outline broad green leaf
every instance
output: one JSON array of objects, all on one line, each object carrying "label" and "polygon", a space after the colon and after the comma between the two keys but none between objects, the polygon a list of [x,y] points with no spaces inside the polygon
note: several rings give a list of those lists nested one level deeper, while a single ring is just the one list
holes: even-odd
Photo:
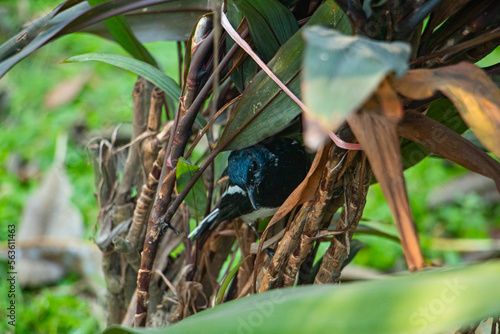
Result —
[{"label": "broad green leaf", "polygon": [[256,53],[266,62],[272,58],[280,47],[283,44],[299,29],[298,25],[293,15],[289,9],[276,0],[233,0],[234,3],[246,18],[248,24],[250,36],[255,45]]},{"label": "broad green leaf", "polygon": [[[467,130],[467,126],[458,113],[458,112],[451,101],[445,98],[441,98],[431,103],[427,112],[426,115],[449,128],[459,134],[461,134]],[[401,145],[401,155],[403,163],[403,168],[406,169],[415,165],[430,154],[430,150],[422,145],[403,138]]]},{"label": "broad green leaf", "polygon": [[34,39],[49,23],[52,18],[56,14],[55,12],[60,8],[58,7],[57,9],[45,16],[35,21],[16,35],[4,43],[0,47],[0,61],[6,59],[17,52],[22,49]]},{"label": "broad green leaf", "polygon": [[[239,149],[250,146],[284,129],[301,111],[300,107],[279,88],[262,70],[253,79],[251,83],[246,89],[232,114],[230,119],[218,143],[219,146],[231,140],[224,149],[229,150]],[[281,47],[268,65],[275,74],[296,94],[300,97],[300,78],[301,60],[304,43],[300,30]],[[316,24],[320,24],[338,28],[347,33],[350,32],[350,26],[346,16],[332,0],[327,0],[317,10],[306,26]]]},{"label": "broad green leaf", "polygon": [[[239,92],[243,92],[244,90],[258,71],[259,67],[251,57],[245,55],[241,55],[246,57],[242,64],[235,69],[231,75],[232,80],[237,88]],[[238,8],[233,1],[227,1],[227,11],[226,15],[231,25],[236,28],[242,22],[243,16],[242,12]],[[226,47],[228,51],[235,44],[231,37],[227,37],[226,42]],[[233,61],[234,62],[236,57],[234,56]],[[242,49],[240,52],[244,52]],[[240,55],[237,52],[236,55]]]},{"label": "broad green leaf", "polygon": [[[126,19],[123,15],[118,15],[104,20],[105,25],[117,43],[119,44],[136,59],[146,62],[156,67],[158,66],[154,58],[149,52],[138,40],[131,29]],[[94,6],[109,0],[87,0],[91,5]]]},{"label": "broad green leaf", "polygon": [[168,95],[175,100],[179,99],[181,92],[177,83],[171,78],[158,69],[151,65],[138,60],[120,55],[101,53],[90,53],[71,57],[63,62],[67,62],[101,61],[129,71],[141,76],[160,88]]},{"label": "broad green leaf", "polygon": [[108,18],[146,7],[153,6],[168,2],[174,2],[171,0],[139,0],[135,1],[108,1],[92,8],[87,2],[69,1],[61,5],[47,16],[51,18],[49,23],[45,23],[45,19],[35,22],[39,26],[29,27],[14,39],[7,41],[4,45],[0,46],[0,79],[11,68],[23,59],[44,45],[61,36],[79,31]]},{"label": "broad green leaf", "polygon": [[[199,220],[202,218],[206,208],[207,200],[207,196],[205,187],[202,177],[196,181],[196,182],[190,191],[185,200],[186,203],[190,209],[194,219]],[[178,192],[181,192],[194,175],[199,168],[196,166],[190,164],[187,160],[181,158],[178,162],[176,172],[177,184],[177,188]]]},{"label": "broad green leaf", "polygon": [[104,334],[137,333],[239,333],[342,333],[401,334],[453,332],[463,325],[482,320],[500,313],[500,289],[495,289],[500,279],[500,265],[497,261],[485,264],[445,270],[437,269],[412,275],[341,285],[303,286],[294,288],[280,289],[231,301],[191,316],[174,325],[165,328],[151,329],[124,328],[118,326],[107,329]]},{"label": "broad green leaf", "polygon": [[[86,13],[90,6],[85,2],[67,10],[56,16],[59,10],[59,7],[45,17],[40,20],[36,21],[19,34],[5,43],[0,48],[0,78],[11,68],[21,60],[45,44],[49,42],[63,29],[78,17]],[[50,22],[46,21],[50,18]]]},{"label": "broad green leaf", "polygon": [[40,33],[49,28],[64,21],[68,22],[80,15],[90,8],[89,4],[84,0],[67,0],[56,7],[53,11],[39,19],[32,22],[25,28],[16,35],[0,46],[0,62],[10,57],[24,49],[24,47],[32,42]]},{"label": "broad green leaf", "polygon": [[326,129],[335,130],[343,123],[348,115],[363,105],[386,76],[392,73],[400,76],[407,70],[411,49],[408,44],[400,42],[391,43],[375,41],[359,36],[347,36],[337,31],[318,26],[307,29],[304,33],[306,44],[304,60],[304,69],[302,79],[303,99],[308,108],[312,117],[318,120]]}]

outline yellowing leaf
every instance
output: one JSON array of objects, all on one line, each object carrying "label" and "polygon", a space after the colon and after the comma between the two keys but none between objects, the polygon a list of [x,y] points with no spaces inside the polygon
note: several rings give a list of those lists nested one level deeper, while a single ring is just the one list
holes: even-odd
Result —
[{"label": "yellowing leaf", "polygon": [[421,69],[409,71],[395,83],[394,87],[399,93],[413,99],[426,99],[434,95],[439,90],[452,101],[462,117],[484,146],[500,158],[500,90],[478,66],[463,62],[456,65],[435,69]]}]

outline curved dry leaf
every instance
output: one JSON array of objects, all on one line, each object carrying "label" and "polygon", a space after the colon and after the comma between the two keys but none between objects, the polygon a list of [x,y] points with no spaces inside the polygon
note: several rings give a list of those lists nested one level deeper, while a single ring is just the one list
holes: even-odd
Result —
[{"label": "curved dry leaf", "polygon": [[[426,111],[425,115],[460,135],[464,133],[469,128],[462,119],[451,101],[445,98],[441,98],[432,102]],[[415,165],[421,161],[431,153],[426,147],[418,143],[404,138],[401,143],[401,152],[403,163],[403,167],[405,170]],[[476,137],[474,137],[477,141],[473,144],[480,144]]]},{"label": "curved dry leaf", "polygon": [[435,69],[420,69],[408,71],[403,77],[396,82],[394,86],[398,93],[413,99],[424,99],[432,97],[436,91],[440,91],[452,101],[462,117],[484,146],[500,158],[500,90],[490,79],[483,70],[476,66],[468,63],[463,62],[456,65]]},{"label": "curved dry leaf", "polygon": [[474,172],[485,176],[494,180],[500,192],[500,164],[475,145],[444,125],[426,116],[414,111],[407,111],[399,124],[398,133],[402,136],[423,145],[433,152],[466,168]]},{"label": "curved dry leaf", "polygon": [[[348,118],[348,122],[357,139],[362,146],[368,158],[373,171],[379,183],[393,215],[397,226],[406,260],[410,270],[416,270],[424,267],[425,263],[422,255],[415,225],[412,215],[407,194],[400,151],[400,140],[397,132],[398,120],[393,117],[380,114],[382,107],[391,104],[386,102],[379,106],[372,98],[360,112],[354,114]],[[387,99],[386,91],[378,89],[378,100]]]}]

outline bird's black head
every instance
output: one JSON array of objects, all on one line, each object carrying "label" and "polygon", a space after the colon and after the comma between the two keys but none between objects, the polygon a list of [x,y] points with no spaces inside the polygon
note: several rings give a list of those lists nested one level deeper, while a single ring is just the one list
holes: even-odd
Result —
[{"label": "bird's black head", "polygon": [[278,160],[277,156],[262,145],[258,144],[248,148],[232,152],[228,159],[228,175],[232,183],[236,184],[247,192],[253,207],[256,211],[260,206],[260,202],[258,201],[260,185],[264,180],[270,168],[277,166]]}]

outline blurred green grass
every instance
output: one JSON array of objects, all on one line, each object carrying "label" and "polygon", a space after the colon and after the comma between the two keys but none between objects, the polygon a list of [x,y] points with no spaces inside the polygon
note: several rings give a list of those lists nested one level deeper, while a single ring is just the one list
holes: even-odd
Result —
[{"label": "blurred green grass", "polygon": [[[92,169],[88,162],[85,147],[71,137],[73,126],[84,124],[90,131],[112,128],[121,123],[131,123],[132,91],[137,76],[102,63],[60,64],[64,59],[73,55],[97,51],[127,55],[121,48],[114,43],[89,34],[74,34],[61,38],[37,51],[14,67],[0,82],[0,90],[7,92],[9,109],[0,111],[0,227],[5,232],[8,224],[19,223],[24,205],[30,195],[40,184],[54,159],[57,137],[62,134],[70,134],[65,162],[65,166],[73,188],[72,200],[83,214],[86,227],[86,238],[91,238],[98,211],[94,195],[94,182]],[[56,286],[24,291],[17,295],[17,333],[95,333],[104,327],[103,299],[92,296],[83,297],[78,288],[80,278],[73,275],[66,278]],[[47,13],[60,2],[59,1],[9,1],[0,3],[0,9],[9,13],[8,20],[1,23],[11,29],[10,35],[0,35],[0,44],[15,33],[28,18],[37,17]],[[84,73],[91,72],[91,77],[73,102],[52,110],[47,110],[44,105],[45,96],[57,85]],[[148,44],[146,48],[159,57],[159,62],[174,78],[178,78],[177,61],[177,51],[175,43],[156,42]],[[8,170],[8,164],[14,156],[34,165],[40,174],[26,180],[20,179],[15,172]],[[6,332],[12,329],[4,322],[0,322],[0,332]],[[1,291],[7,291],[7,283],[3,279],[0,283]],[[7,233],[0,233],[0,241],[7,241]],[[1,294],[1,299],[7,298],[6,294]],[[6,314],[3,309],[0,314]],[[101,304],[96,310],[97,303]],[[3,265],[1,271],[5,273]]]},{"label": "blurred green grass", "polygon": [[[458,176],[467,172],[464,168],[439,158],[427,158],[412,168],[405,171],[406,183],[413,215],[419,232],[424,254],[428,260],[441,261],[450,265],[461,263],[460,254],[452,251],[440,251],[430,248],[430,242],[432,238],[444,237],[459,238],[489,238],[492,230],[499,227],[500,217],[500,210],[498,206],[487,204],[475,193],[457,194],[456,200],[452,204],[432,209],[427,208],[427,201],[431,192]],[[385,270],[394,269],[394,265],[398,264],[398,269],[402,269],[404,265],[401,246],[393,241],[374,236],[360,235],[356,237],[366,243],[366,247],[359,252],[354,261],[356,263]],[[393,222],[392,216],[378,184],[370,188],[364,213],[362,219],[384,222]]]},{"label": "blurred green grass", "polygon": [[[1,121],[0,142],[0,225],[3,231],[9,223],[18,223],[28,196],[40,184],[42,177],[53,161],[57,136],[71,133],[74,125],[83,124],[91,130],[100,130],[131,121],[131,94],[136,76],[108,65],[99,63],[59,64],[69,56],[90,52],[126,53],[114,43],[86,34],[74,34],[60,39],[44,47],[17,65],[0,83],[0,89],[8,92],[10,109],[0,112]],[[476,194],[464,194],[452,205],[431,210],[426,207],[426,200],[431,191],[464,172],[463,168],[436,158],[428,158],[413,168],[405,172],[410,200],[426,257],[432,260],[440,260],[452,265],[461,262],[460,253],[437,251],[429,248],[429,240],[434,237],[486,238],[492,229],[500,225],[500,208],[484,204]],[[27,291],[18,296],[18,318],[23,323],[18,329],[24,333],[93,333],[104,326],[103,317],[95,318],[95,299],[77,297],[78,277],[70,276],[56,286]],[[65,163],[69,177],[74,188],[73,201],[83,214],[87,228],[86,237],[90,238],[98,213],[94,195],[93,173],[86,157],[85,149],[70,136]],[[355,263],[384,270],[403,269],[404,265],[401,248],[396,242],[373,236],[359,235],[358,238],[368,245],[355,257]],[[38,17],[57,5],[59,0],[9,1],[0,2],[0,9],[6,10],[9,14],[2,24],[16,31],[27,18]],[[79,75],[83,72],[92,72],[91,78],[74,101],[54,110],[45,110],[44,99],[48,92],[60,83]],[[392,216],[378,185],[373,185],[369,192],[364,219],[392,223]],[[178,77],[175,44],[161,42],[148,44],[147,47],[166,71],[173,79]],[[7,163],[15,155],[34,164],[41,172],[40,176],[23,181],[14,172],[7,170]],[[500,58],[499,49],[480,64],[486,66]],[[9,329],[3,321],[0,325],[1,333]],[[6,241],[6,234],[0,232],[0,241]],[[1,281],[0,289],[6,291],[6,282]],[[0,43],[8,37],[0,36]]]}]

